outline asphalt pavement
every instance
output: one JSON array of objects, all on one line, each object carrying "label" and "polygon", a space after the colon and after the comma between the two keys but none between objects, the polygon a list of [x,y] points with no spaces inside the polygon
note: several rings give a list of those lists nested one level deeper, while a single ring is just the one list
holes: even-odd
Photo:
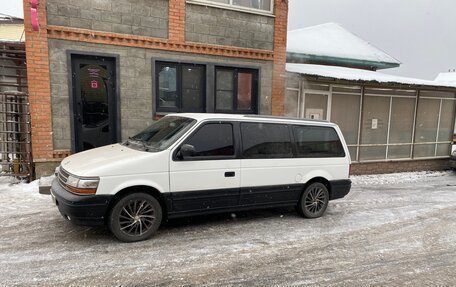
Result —
[{"label": "asphalt pavement", "polygon": [[60,216],[49,195],[38,194],[37,184],[11,184],[4,180],[0,185],[0,286],[456,286],[456,172],[437,172],[355,177],[352,191],[345,199],[331,201],[324,217],[310,220],[302,218],[292,209],[277,209],[188,218],[171,221],[160,228],[156,236],[149,240],[132,244],[120,243],[104,227],[83,227],[73,225]]}]

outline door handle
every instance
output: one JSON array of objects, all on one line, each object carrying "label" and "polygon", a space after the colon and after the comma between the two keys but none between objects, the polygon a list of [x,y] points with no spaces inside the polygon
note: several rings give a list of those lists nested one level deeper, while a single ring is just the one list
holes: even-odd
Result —
[{"label": "door handle", "polygon": [[225,177],[235,177],[235,172],[225,172]]}]

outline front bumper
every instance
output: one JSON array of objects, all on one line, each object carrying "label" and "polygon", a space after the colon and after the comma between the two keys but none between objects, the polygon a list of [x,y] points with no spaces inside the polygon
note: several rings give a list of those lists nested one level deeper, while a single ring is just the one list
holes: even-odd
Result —
[{"label": "front bumper", "polygon": [[101,225],[105,224],[105,218],[109,205],[113,196],[109,195],[77,195],[69,192],[60,185],[57,179],[52,181],[51,191],[51,195],[61,214],[72,222],[79,225]]}]

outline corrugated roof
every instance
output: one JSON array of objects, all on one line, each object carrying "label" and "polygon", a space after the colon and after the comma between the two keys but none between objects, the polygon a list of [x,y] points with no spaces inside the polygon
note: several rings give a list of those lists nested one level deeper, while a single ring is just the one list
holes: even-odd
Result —
[{"label": "corrugated roof", "polygon": [[433,81],[397,76],[387,74],[378,72],[359,69],[342,67],[308,64],[292,64],[288,63],[286,66],[286,71],[296,73],[307,75],[318,76],[337,79],[355,81],[365,81],[381,83],[406,84],[407,85],[419,85],[443,87],[447,87],[456,88],[456,82],[452,83]]},{"label": "corrugated roof", "polygon": [[[368,42],[362,39],[335,23],[327,23],[325,24],[294,30],[288,32],[287,47],[287,53],[292,54],[311,55],[321,57],[328,57],[332,58],[359,61],[363,61],[390,65],[390,67],[395,67],[401,64],[398,60],[377,48]],[[379,68],[384,68],[389,66],[379,65]]]}]

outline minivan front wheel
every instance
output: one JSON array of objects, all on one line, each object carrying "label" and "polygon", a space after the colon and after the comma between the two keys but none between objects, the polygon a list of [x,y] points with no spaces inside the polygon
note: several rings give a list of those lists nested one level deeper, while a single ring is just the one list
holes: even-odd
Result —
[{"label": "minivan front wheel", "polygon": [[145,193],[134,193],[126,196],[117,201],[111,210],[108,222],[108,227],[115,236],[118,239],[125,242],[134,242],[144,240],[149,238],[156,232],[160,225],[162,218],[162,208],[156,198],[149,194]]},{"label": "minivan front wheel", "polygon": [[315,182],[307,186],[302,195],[300,201],[298,205],[298,210],[300,214],[307,218],[317,218],[323,215],[328,205],[329,199],[329,192],[326,186],[319,182]]}]

